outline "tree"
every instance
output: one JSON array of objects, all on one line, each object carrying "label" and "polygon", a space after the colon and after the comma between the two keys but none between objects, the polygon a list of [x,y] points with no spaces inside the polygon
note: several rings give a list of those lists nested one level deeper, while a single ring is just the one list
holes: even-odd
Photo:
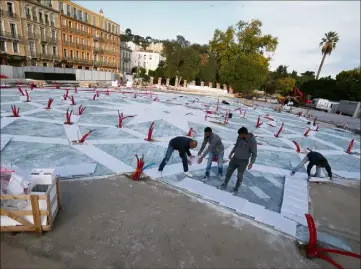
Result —
[{"label": "tree", "polygon": [[282,95],[288,95],[293,89],[296,85],[296,81],[294,78],[288,77],[283,77],[285,78],[281,78],[277,79],[276,84],[276,92]]},{"label": "tree", "polygon": [[[217,81],[231,85],[237,91],[249,91],[257,89],[263,85],[267,77],[269,58],[264,57],[264,54],[274,52],[278,43],[277,39],[269,35],[263,35],[261,29],[262,23],[258,20],[253,20],[250,22],[239,21],[235,26],[230,26],[223,32],[216,28],[213,37],[209,44],[209,54],[215,58],[216,64],[216,77]],[[248,70],[242,67],[243,62],[250,69]],[[254,83],[243,75],[248,74]]]},{"label": "tree", "polygon": [[203,65],[202,62],[199,69],[199,73],[197,77],[200,81],[210,82],[214,82],[216,81],[217,65],[216,60],[213,56],[209,56],[206,54],[202,54],[206,57],[206,61]]},{"label": "tree", "polygon": [[331,32],[325,33],[325,37],[322,38],[320,43],[319,46],[321,47],[321,51],[323,55],[317,74],[316,79],[316,81],[319,77],[320,73],[323,66],[326,55],[330,55],[332,52],[336,47],[336,45],[339,40],[338,34],[336,32],[332,31]]},{"label": "tree", "polygon": [[361,101],[361,68],[359,67],[352,70],[344,71],[340,72],[336,77],[336,84],[337,82],[336,89],[337,94],[338,92],[339,99],[337,100],[344,99],[354,101]]}]

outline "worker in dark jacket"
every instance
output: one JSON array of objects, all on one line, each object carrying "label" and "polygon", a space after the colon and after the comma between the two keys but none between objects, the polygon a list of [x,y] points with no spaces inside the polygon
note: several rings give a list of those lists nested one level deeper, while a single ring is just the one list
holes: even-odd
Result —
[{"label": "worker in dark jacket", "polygon": [[257,142],[253,134],[248,132],[247,128],[243,127],[238,130],[238,135],[237,141],[234,147],[229,155],[230,162],[227,171],[224,183],[218,188],[225,189],[233,173],[236,169],[238,170],[237,175],[237,180],[236,185],[233,191],[233,195],[236,195],[241,184],[243,180],[243,175],[247,167],[251,169],[256,160],[257,154]]},{"label": "worker in dark jacket", "polygon": [[190,150],[191,149],[196,147],[198,142],[188,137],[183,136],[179,136],[170,140],[166,153],[166,154],[159,167],[158,172],[162,172],[166,164],[169,160],[174,150],[177,150],[179,153],[179,155],[182,160],[183,165],[184,173],[187,177],[193,177],[191,176],[193,175],[188,172],[188,164],[190,164],[190,162],[187,158],[187,154],[189,158],[195,157],[191,155]]},{"label": "worker in dark jacket", "polygon": [[320,178],[321,174],[321,168],[325,168],[331,181],[332,179],[332,173],[331,168],[326,158],[320,153],[315,151],[310,151],[305,157],[297,167],[293,169],[291,175],[294,175],[305,163],[309,162],[307,169],[308,179],[310,179],[311,175],[310,175],[312,167],[316,164],[316,172],[315,176]]},{"label": "worker in dark jacket", "polygon": [[[204,130],[204,140],[200,149],[198,153],[198,158],[199,156],[198,162],[199,164],[203,161],[204,157],[208,155],[208,160],[206,168],[205,176],[203,180],[204,181],[208,180],[210,176],[210,172],[213,159],[216,158],[218,165],[218,173],[221,178],[222,178],[223,174],[223,162],[224,150],[224,146],[221,139],[217,134],[213,133],[211,128],[207,126]],[[202,155],[202,153],[208,142],[209,144],[207,148],[204,152]]]}]

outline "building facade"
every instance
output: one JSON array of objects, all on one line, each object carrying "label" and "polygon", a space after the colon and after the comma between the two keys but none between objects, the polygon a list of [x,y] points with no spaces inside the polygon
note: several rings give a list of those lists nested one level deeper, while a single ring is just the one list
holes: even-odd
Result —
[{"label": "building facade", "polygon": [[128,46],[126,42],[121,42],[120,49],[120,72],[123,74],[131,74],[132,64],[132,51],[130,47]]},{"label": "building facade", "polygon": [[20,7],[20,1],[0,1],[0,64],[7,64],[15,66],[23,66],[26,60],[25,55],[24,39],[21,22]]},{"label": "building facade", "polygon": [[132,67],[140,67],[145,68],[147,72],[150,70],[156,70],[160,61],[164,60],[166,59],[159,54],[159,53],[148,51],[133,51],[132,54]]},{"label": "building facade", "polygon": [[68,0],[57,1],[53,0],[10,0],[1,2],[1,16],[0,55],[2,64],[48,66],[116,72],[120,70],[120,26],[114,22],[104,17],[102,11],[96,13]]}]

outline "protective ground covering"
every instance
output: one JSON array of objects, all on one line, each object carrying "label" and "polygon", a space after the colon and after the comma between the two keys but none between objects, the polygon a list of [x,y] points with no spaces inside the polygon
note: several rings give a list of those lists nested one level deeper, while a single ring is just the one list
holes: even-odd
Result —
[{"label": "protective ground covering", "polygon": [[[307,124],[307,119],[286,113],[278,113],[267,107],[248,107],[240,104],[239,99],[227,100],[231,105],[218,104],[217,98],[191,96],[166,93],[159,94],[125,89],[111,90],[107,96],[105,89],[99,89],[99,96],[92,100],[96,92],[78,88],[77,94],[73,89],[69,89],[69,96],[74,96],[76,105],[71,105],[69,99],[64,100],[65,89],[41,89],[29,90],[31,102],[21,102],[17,89],[1,90],[1,165],[13,164],[28,171],[32,168],[64,167],[70,165],[78,165],[80,170],[84,164],[97,164],[93,175],[106,175],[114,173],[131,172],[136,168],[136,154],[144,157],[145,165],[152,164],[144,173],[156,179],[193,193],[270,226],[295,237],[300,226],[305,224],[303,213],[308,213],[308,194],[305,168],[301,169],[294,177],[288,177],[291,171],[307,153],[307,149],[319,151],[327,157],[335,175],[360,180],[360,158],[359,153],[360,139],[353,134],[339,129],[326,129]],[[225,172],[228,164],[228,155],[235,143],[238,129],[244,126],[255,135],[258,143],[258,157],[253,168],[245,172],[243,183],[237,196],[231,196],[231,191],[236,181],[236,171],[232,177],[228,189],[222,191],[215,188],[222,183],[217,173],[217,163],[213,162],[210,179],[204,183],[200,181],[204,176],[207,159],[200,164],[195,163],[189,168],[194,178],[188,178],[184,176],[180,158],[176,151],[160,176],[156,170],[164,155],[170,139],[176,136],[185,136],[192,127],[192,136],[199,142],[197,147],[192,153],[196,155],[203,139],[203,129],[208,126],[222,138],[225,148]],[[80,139],[83,134],[95,128],[83,144],[75,144],[71,141]],[[150,125],[154,121],[153,142],[145,141]],[[20,118],[12,117],[11,104],[20,108]],[[65,125],[67,108],[72,112],[72,125]],[[129,118],[123,119],[123,128],[117,128],[118,120],[118,112]],[[352,151],[356,154],[344,153],[353,137],[355,141]],[[86,108],[80,118],[76,116],[80,104]],[[45,109],[50,96],[54,100],[50,110]],[[283,129],[278,138],[274,136],[283,122]],[[300,145],[301,152],[297,153],[294,141]],[[307,137],[303,135],[308,128],[312,128]],[[228,112],[232,113],[232,117],[224,121]],[[258,117],[262,125],[256,128]]]}]

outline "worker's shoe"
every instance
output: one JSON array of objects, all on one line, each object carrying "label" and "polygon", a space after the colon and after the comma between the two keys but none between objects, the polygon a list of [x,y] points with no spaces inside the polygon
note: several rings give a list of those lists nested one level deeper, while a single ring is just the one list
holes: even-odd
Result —
[{"label": "worker's shoe", "polygon": [[184,172],[184,174],[187,178],[188,177],[192,178],[194,176],[192,174],[188,172]]},{"label": "worker's shoe", "polygon": [[211,178],[207,175],[206,175],[200,180],[203,182],[205,182],[209,180]]},{"label": "worker's shoe", "polygon": [[224,183],[221,184],[221,185],[217,187],[218,189],[223,190],[227,188],[227,185]]},{"label": "worker's shoe", "polygon": [[219,174],[219,179],[223,181],[224,181],[225,178],[224,178],[223,174]]},{"label": "worker's shoe", "polygon": [[238,189],[234,188],[232,192],[232,195],[236,196],[238,193]]},{"label": "worker's shoe", "polygon": [[158,177],[162,178],[162,171],[158,170]]}]

